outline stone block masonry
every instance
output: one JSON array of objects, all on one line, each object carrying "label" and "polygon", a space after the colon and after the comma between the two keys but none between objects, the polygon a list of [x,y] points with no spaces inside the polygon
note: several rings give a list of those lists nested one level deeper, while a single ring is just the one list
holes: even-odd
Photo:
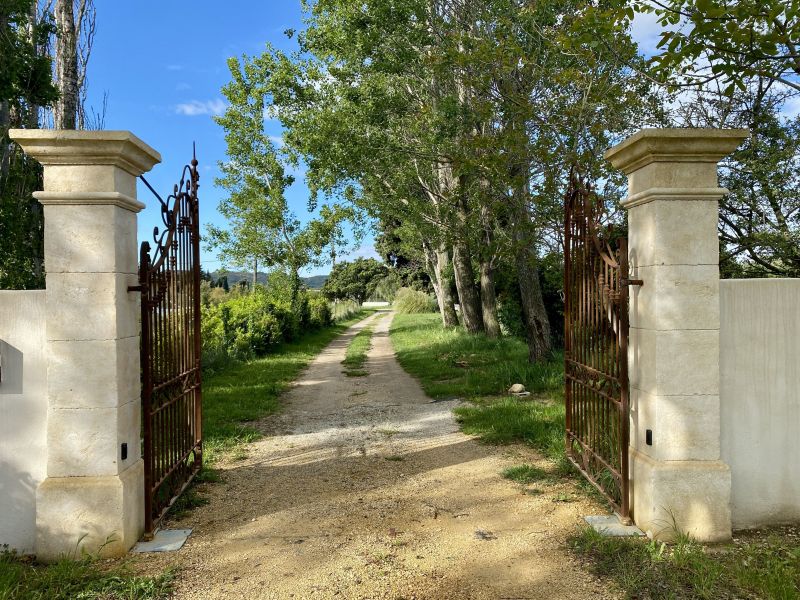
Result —
[{"label": "stone block masonry", "polygon": [[[719,367],[720,348],[719,251],[717,236],[718,202],[727,191],[718,186],[717,163],[749,136],[747,130],[645,129],[608,151],[606,158],[629,177],[629,190],[623,206],[628,212],[630,277],[644,280],[644,286],[632,290],[630,298],[630,336],[629,359],[631,422],[630,468],[633,518],[637,525],[654,538],[670,538],[677,529],[703,541],[723,541],[731,537],[731,470],[720,456],[720,390]],[[648,445],[646,431],[652,432],[652,443]]]},{"label": "stone block masonry", "polygon": [[[11,137],[44,166],[44,190],[34,194],[44,206],[46,287],[45,302],[47,373],[46,477],[36,488],[35,552],[41,560],[52,560],[66,554],[83,551],[111,556],[125,553],[140,537],[144,524],[143,464],[140,455],[139,297],[127,288],[137,284],[137,213],[145,206],[136,199],[136,178],[160,162],[160,155],[128,131],[82,131],[12,130]],[[121,445],[127,444],[127,456],[122,459]]]}]

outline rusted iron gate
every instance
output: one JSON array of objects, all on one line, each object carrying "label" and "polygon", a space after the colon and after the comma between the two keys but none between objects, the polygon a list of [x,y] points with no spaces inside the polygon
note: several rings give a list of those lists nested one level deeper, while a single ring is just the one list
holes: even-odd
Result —
[{"label": "rusted iron gate", "polygon": [[628,324],[628,285],[642,283],[628,279],[627,239],[616,235],[612,226],[602,226],[603,204],[594,192],[573,170],[565,198],[565,310],[565,361],[566,449],[568,457],[586,477],[612,504],[624,522],[630,520],[628,457],[629,435]]},{"label": "rusted iron gate", "polygon": [[139,285],[131,290],[141,291],[141,340],[143,455],[145,468],[145,519],[146,535],[152,535],[165,514],[199,471],[202,465],[200,295],[200,243],[198,200],[198,162],[194,156],[190,164],[184,167],[179,183],[165,201],[145,179],[140,178],[160,202],[164,229],[154,228],[153,238],[155,246],[151,254],[151,243],[143,242],[140,249]]}]

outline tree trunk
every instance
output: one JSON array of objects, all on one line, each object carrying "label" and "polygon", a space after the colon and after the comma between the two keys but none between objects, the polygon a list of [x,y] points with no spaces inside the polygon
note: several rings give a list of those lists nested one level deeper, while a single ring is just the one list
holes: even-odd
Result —
[{"label": "tree trunk", "polygon": [[430,265],[433,275],[432,280],[438,303],[443,325],[446,328],[456,327],[458,324],[458,319],[454,304],[454,300],[452,292],[452,283],[448,273],[449,270],[450,258],[445,246],[441,245],[439,249],[435,251],[431,250],[428,244],[424,244],[426,257],[427,261]]},{"label": "tree trunk", "polygon": [[252,290],[255,291],[257,283],[258,265],[258,260],[254,259],[253,273],[253,277]]},{"label": "tree trunk", "polygon": [[528,247],[517,252],[516,263],[519,280],[519,287],[522,300],[522,308],[529,349],[529,362],[535,363],[549,356],[552,348],[550,327],[542,295],[536,264],[536,257]]},{"label": "tree trunk", "polygon": [[515,217],[513,227],[513,233],[515,244],[515,257],[524,323],[529,351],[529,362],[535,363],[548,356],[552,348],[551,331],[542,294],[537,266],[538,260],[528,226],[530,218],[526,201],[527,189],[516,189],[513,200],[515,207]]},{"label": "tree trunk", "polygon": [[481,303],[475,284],[474,272],[468,248],[462,240],[454,243],[452,260],[454,274],[464,326],[468,332],[475,334],[484,332],[484,326],[481,311]]},{"label": "tree trunk", "polygon": [[491,261],[481,260],[480,265],[480,293],[483,322],[487,336],[494,338],[500,337],[501,333],[498,316],[494,277],[494,270],[491,265]]},{"label": "tree trunk", "polygon": [[500,337],[501,333],[499,321],[495,288],[495,271],[493,263],[494,257],[493,221],[487,204],[488,200],[488,182],[484,180],[481,184],[481,189],[484,194],[481,204],[480,216],[484,242],[480,250],[480,295],[483,321],[486,333],[490,338]]},{"label": "tree trunk", "polygon": [[54,106],[54,129],[75,129],[78,107],[79,95],[77,45],[77,34],[75,23],[73,0],[56,0],[55,11],[55,18],[57,27],[56,54],[56,77],[60,96]]},{"label": "tree trunk", "polygon": [[8,132],[10,128],[10,115],[9,106],[7,101],[0,101],[0,182],[4,182],[8,174],[10,165],[11,145],[10,140],[8,137]]},{"label": "tree trunk", "polygon": [[453,168],[451,162],[441,161],[438,171],[441,190],[452,200],[455,206],[455,221],[452,260],[454,276],[459,299],[459,303],[464,326],[469,333],[480,333],[484,331],[479,294],[475,284],[475,280],[468,240],[468,224],[467,211],[463,197],[458,197],[462,192],[461,187],[453,174]]}]

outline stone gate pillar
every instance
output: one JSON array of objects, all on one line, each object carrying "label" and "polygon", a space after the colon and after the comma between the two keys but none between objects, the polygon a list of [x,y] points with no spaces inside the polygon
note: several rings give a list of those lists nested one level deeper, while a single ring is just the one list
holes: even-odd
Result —
[{"label": "stone gate pillar", "polygon": [[36,525],[36,555],[45,561],[84,550],[109,555],[123,554],[135,543],[144,529],[143,463],[140,454],[139,294],[127,292],[128,286],[137,284],[137,213],[145,206],[136,199],[136,178],[161,160],[159,154],[128,131],[105,131],[12,130],[11,137],[44,166],[44,190],[34,194],[44,207],[45,231],[47,383],[48,409],[47,436],[47,476],[37,490]]},{"label": "stone gate pillar", "polygon": [[629,177],[628,197],[622,204],[628,212],[630,277],[643,280],[645,285],[631,288],[629,369],[631,406],[630,470],[633,518],[637,525],[653,537],[670,538],[677,529],[703,541],[720,541],[731,537],[730,491],[731,479],[729,467],[720,460],[719,283],[718,201],[727,191],[718,186],[717,163],[749,136],[746,130],[680,129],[644,129],[606,153],[606,158]]}]

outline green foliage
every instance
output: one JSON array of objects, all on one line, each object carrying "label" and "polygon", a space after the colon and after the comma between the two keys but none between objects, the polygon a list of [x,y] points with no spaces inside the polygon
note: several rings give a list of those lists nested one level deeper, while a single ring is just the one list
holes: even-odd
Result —
[{"label": "green foliage", "polygon": [[387,267],[374,259],[358,258],[351,262],[342,262],[336,264],[322,288],[323,295],[330,300],[340,299],[349,299],[362,304],[373,292],[377,284],[388,272]]},{"label": "green foliage", "polygon": [[[4,0],[1,5],[0,36],[0,101],[8,101],[17,109],[23,110],[23,121],[30,123],[32,115],[26,114],[37,106],[46,105],[58,98],[58,93],[51,79],[51,66],[49,57],[39,52],[39,49],[47,43],[49,35],[54,32],[54,25],[48,14],[39,22],[32,22],[31,17],[32,0]],[[0,133],[5,138],[6,131]]]},{"label": "green foliage", "polygon": [[174,575],[172,571],[167,571],[156,577],[147,577],[135,575],[127,564],[109,566],[88,555],[77,559],[64,558],[53,564],[45,565],[22,559],[12,552],[0,551],[0,600],[160,600],[172,597]]},{"label": "green foliage", "polygon": [[376,282],[370,298],[377,301],[393,302],[399,289],[403,287],[402,278],[396,270],[391,270],[387,275]]},{"label": "green foliage", "polygon": [[9,141],[8,132],[10,127],[25,128],[38,127],[39,108],[50,104],[59,96],[51,80],[51,67],[49,58],[41,51],[54,29],[50,15],[44,15],[42,19],[31,19],[33,0],[3,0],[0,7],[0,289],[35,289],[44,287],[43,248],[43,210],[31,193],[42,188],[42,168],[36,161],[25,156],[19,147]]},{"label": "green foliage", "polygon": [[590,566],[595,573],[613,580],[627,598],[732,600],[742,598],[767,598],[777,600],[788,600],[800,597],[800,541],[790,532],[778,532],[766,536],[758,533],[741,535],[746,538],[734,544],[718,547],[712,552],[685,536],[679,536],[674,545],[641,539],[605,537],[588,527],[570,540],[570,545],[576,553],[588,559]]},{"label": "green foliage", "polygon": [[723,245],[720,262],[722,277],[800,277],[800,117],[785,119],[780,114],[781,103],[769,98],[759,101],[753,98],[741,102],[744,106],[742,122],[733,124],[749,127],[752,136],[726,161],[720,177],[720,183],[731,191],[720,202],[720,238]]},{"label": "green foliage", "polygon": [[313,330],[322,328],[331,325],[333,320],[329,303],[322,297],[315,295],[313,296],[309,295],[308,300],[308,325]]},{"label": "green foliage", "polygon": [[18,148],[10,152],[8,170],[4,176],[0,171],[0,289],[43,289],[45,276],[43,240],[44,224],[42,207],[32,196],[32,192],[42,187],[42,167],[35,161],[25,156]]},{"label": "green foliage", "polygon": [[632,19],[634,10],[654,14],[664,29],[658,45],[661,52],[653,59],[654,73],[668,80],[676,77],[691,84],[703,85],[711,81],[719,81],[726,94],[731,95],[738,89],[744,91],[750,78],[763,77],[799,89],[800,66],[796,50],[797,41],[800,37],[800,0],[794,0],[634,0],[615,0],[619,16],[627,20]]},{"label": "green foliage", "polygon": [[[552,226],[562,220],[563,181],[572,163],[580,162],[590,180],[606,180],[609,198],[617,198],[622,178],[601,157],[605,147],[658,112],[649,81],[636,75],[633,68],[643,66],[628,32],[611,18],[591,25],[581,19],[582,0],[525,3],[514,0],[486,0],[452,3],[424,0],[368,0],[352,3],[335,0],[307,2],[306,29],[298,36],[300,51],[290,56],[271,47],[260,59],[269,66],[272,109],[285,128],[285,151],[308,164],[307,180],[313,197],[345,197],[380,222],[376,247],[392,268],[411,268],[424,288],[434,275],[450,281],[449,257],[458,256],[460,279],[472,280],[471,264],[500,265],[538,256],[559,243]],[[592,38],[589,44],[574,32],[579,28]],[[525,271],[525,277],[537,276],[535,267]]]},{"label": "green foliage", "polygon": [[437,312],[438,308],[436,300],[427,293],[409,288],[400,288],[395,295],[393,306],[394,310],[399,314],[408,314]]},{"label": "green foliage", "polygon": [[242,445],[258,439],[261,434],[250,423],[280,410],[279,396],[320,351],[352,324],[368,314],[362,312],[331,326],[307,333],[298,340],[278,346],[267,356],[250,361],[229,363],[224,370],[213,372],[204,379],[203,394],[204,460],[206,466],[212,465],[222,454],[233,452]]},{"label": "green foliage", "polygon": [[204,302],[201,307],[201,334],[203,345],[203,364],[207,371],[219,370],[234,360],[249,360],[263,356],[275,350],[280,344],[297,339],[300,335],[329,326],[332,322],[332,314],[327,302],[317,294],[302,289],[293,299],[294,290],[290,277],[276,272],[270,275],[268,287],[258,286],[251,292],[231,292],[216,302]]}]

